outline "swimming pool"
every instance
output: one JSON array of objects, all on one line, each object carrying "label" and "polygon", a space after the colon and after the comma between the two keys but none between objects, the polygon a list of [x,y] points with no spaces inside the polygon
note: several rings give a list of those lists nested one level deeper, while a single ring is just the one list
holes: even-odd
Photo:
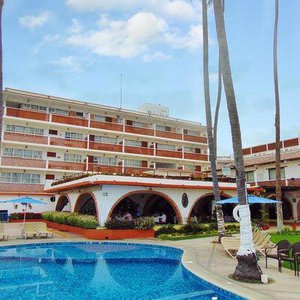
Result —
[{"label": "swimming pool", "polygon": [[212,298],[237,300],[243,298],[221,289],[199,278],[184,268],[181,262],[182,251],[176,248],[130,243],[88,242],[67,243],[46,243],[0,247],[0,299],[72,299],[170,299],[174,300],[181,299],[212,299]]}]

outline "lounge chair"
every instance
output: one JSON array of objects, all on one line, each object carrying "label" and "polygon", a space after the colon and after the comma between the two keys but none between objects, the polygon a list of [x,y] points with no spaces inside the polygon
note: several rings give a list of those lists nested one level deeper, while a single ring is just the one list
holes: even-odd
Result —
[{"label": "lounge chair", "polygon": [[269,246],[265,249],[265,253],[266,269],[267,267],[267,259],[269,258],[276,259],[278,262],[278,269],[280,272],[280,263],[279,265],[280,254],[288,256],[291,245],[289,241],[287,240],[282,240],[273,246]]},{"label": "lounge chair", "polygon": [[2,225],[0,228],[0,240],[2,240],[7,241],[9,236],[10,235],[7,235],[4,231],[3,226]]},{"label": "lounge chair", "polygon": [[35,229],[37,233],[37,236],[40,238],[44,236],[45,237],[49,237],[50,235],[53,239],[53,235],[54,233],[48,230],[47,227],[46,223],[43,222],[39,222],[35,224]]},{"label": "lounge chair", "polygon": [[35,229],[34,223],[29,223],[31,222],[26,223],[25,221],[24,225],[24,229],[23,227],[22,234],[23,238],[27,239],[28,237],[32,237],[36,236],[37,233]]},{"label": "lounge chair", "polygon": [[290,249],[289,254],[288,256],[283,253],[280,253],[279,258],[279,269],[281,273],[282,267],[282,262],[285,261],[289,262],[290,263],[290,267],[294,266],[295,276],[297,275],[299,278],[299,274],[300,256],[300,242],[296,242],[298,243],[293,244]]}]

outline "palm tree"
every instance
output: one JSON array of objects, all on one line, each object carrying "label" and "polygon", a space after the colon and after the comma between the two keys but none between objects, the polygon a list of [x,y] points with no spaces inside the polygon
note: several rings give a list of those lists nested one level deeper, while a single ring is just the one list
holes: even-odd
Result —
[{"label": "palm tree", "polygon": [[261,280],[261,270],[258,265],[252,238],[252,229],[249,206],[247,196],[244,162],[242,150],[242,144],[239,120],[233,83],[232,79],[228,47],[225,26],[223,9],[221,0],[214,0],[214,9],[219,48],[221,60],[221,69],[228,110],[229,114],[234,155],[234,159],[236,171],[236,180],[239,203],[234,212],[239,212],[241,236],[241,244],[237,256],[238,264],[234,273],[234,278],[241,280]]},{"label": "palm tree", "polygon": [[[282,193],[281,192],[281,165],[280,142],[280,105],[279,92],[278,81],[277,58],[277,42],[278,20],[278,0],[275,0],[275,20],[274,29],[273,52],[274,75],[275,105],[275,132],[276,137],[275,150],[276,174],[276,199],[281,200]],[[281,202],[276,204],[277,212],[277,227],[278,231],[283,231],[283,215],[282,206]]]},{"label": "palm tree", "polygon": [[[207,9],[207,0],[202,0],[202,15],[203,37],[203,67],[204,89],[206,116],[207,129],[209,152],[209,158],[211,166],[211,170],[213,185],[213,190],[215,202],[221,200],[217,174],[217,166],[216,162],[217,158],[216,151],[216,143],[217,145],[216,136],[216,126],[214,129],[214,136],[212,126],[211,105],[210,99],[209,80],[209,62],[208,39],[208,32]],[[220,242],[221,237],[225,235],[225,227],[223,213],[221,206],[218,203],[216,206],[216,214],[218,226],[219,240]],[[220,84],[219,87],[220,90]]]},{"label": "palm tree", "polygon": [[[2,13],[4,2],[4,0],[0,0],[0,133],[1,133],[2,131],[3,115],[3,63],[2,43]],[[1,134],[0,135],[0,149],[1,151],[2,136]]]}]

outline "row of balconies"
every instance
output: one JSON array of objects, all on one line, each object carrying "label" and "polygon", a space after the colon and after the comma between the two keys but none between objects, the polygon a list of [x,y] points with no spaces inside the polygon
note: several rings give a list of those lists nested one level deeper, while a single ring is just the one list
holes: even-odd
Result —
[{"label": "row of balconies", "polygon": [[76,117],[61,115],[50,114],[41,112],[27,110],[15,108],[7,107],[5,109],[5,115],[13,117],[43,121],[62,124],[93,128],[119,132],[124,132],[136,134],[141,135],[161,137],[171,139],[181,140],[194,142],[207,144],[207,138],[199,136],[189,135],[182,130],[182,133],[166,131],[161,131],[150,128],[136,127],[127,124],[123,124],[112,122],[104,122],[98,121],[91,119],[90,120],[80,117]]},{"label": "row of balconies", "polygon": [[[300,178],[291,178],[289,179],[285,179],[281,180],[281,186],[284,187],[300,187]],[[276,185],[276,180],[267,180],[265,181],[249,182],[250,186],[258,186],[271,187],[275,187]]]},{"label": "row of balconies", "polygon": [[9,141],[13,141],[25,143],[44,144],[44,145],[59,146],[71,148],[91,149],[92,150],[108,151],[122,153],[141,154],[139,155],[156,156],[167,157],[185,159],[205,161],[209,160],[208,159],[208,155],[199,153],[188,153],[181,150],[176,151],[162,150],[146,147],[124,146],[124,148],[122,144],[109,144],[96,142],[92,141],[74,140],[54,137],[46,136],[42,136],[26,134],[10,132],[5,132],[4,136],[4,140]]}]

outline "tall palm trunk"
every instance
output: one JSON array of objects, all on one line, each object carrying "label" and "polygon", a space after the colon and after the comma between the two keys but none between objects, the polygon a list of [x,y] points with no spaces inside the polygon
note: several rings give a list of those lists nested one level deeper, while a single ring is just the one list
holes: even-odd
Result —
[{"label": "tall palm trunk", "polygon": [[4,0],[0,0],[0,152],[1,154],[2,142],[2,132],[3,114],[3,62],[2,43],[2,13],[4,2]]},{"label": "tall palm trunk", "polygon": [[242,148],[242,144],[239,120],[231,71],[224,19],[224,15],[221,0],[214,0],[214,9],[219,48],[221,59],[221,68],[225,93],[226,94],[227,106],[229,114],[235,163],[236,173],[236,180],[239,203],[234,212],[240,221],[241,243],[237,256],[238,264],[234,273],[234,278],[241,280],[261,280],[261,271],[257,263],[257,257],[254,249],[252,237],[252,229],[249,206],[247,198],[247,191],[246,187],[244,163]]},{"label": "tall palm trunk", "polygon": [[[280,105],[279,92],[278,81],[277,58],[277,42],[278,20],[278,0],[275,0],[275,20],[274,29],[273,52],[274,76],[275,100],[275,130],[276,140],[275,151],[276,173],[276,199],[280,201],[282,196],[281,187],[281,169],[280,136]],[[277,213],[277,227],[278,231],[283,231],[283,218],[282,203],[276,203]]]},{"label": "tall palm trunk", "polygon": [[[217,174],[216,153],[216,145],[217,143],[215,138],[213,135],[212,123],[211,108],[210,94],[209,83],[209,54],[208,47],[209,49],[208,40],[208,33],[207,10],[207,0],[202,0],[202,12],[203,34],[203,67],[204,89],[206,116],[207,129],[209,152],[209,158],[211,166],[211,171],[213,183],[213,190],[215,202],[221,200]],[[218,203],[216,206],[216,214],[218,226],[219,240],[225,235],[225,227],[222,209]]]}]

